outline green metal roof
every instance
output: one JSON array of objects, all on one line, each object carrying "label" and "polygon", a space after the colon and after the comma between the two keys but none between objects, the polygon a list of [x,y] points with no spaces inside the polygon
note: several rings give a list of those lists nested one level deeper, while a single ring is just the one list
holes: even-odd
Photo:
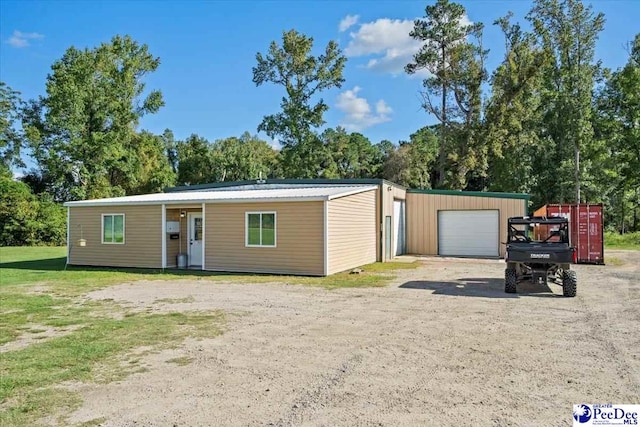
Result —
[{"label": "green metal roof", "polygon": [[407,193],[417,193],[439,195],[469,196],[474,197],[486,197],[495,198],[516,199],[529,200],[529,194],[523,193],[512,193],[494,192],[472,191],[446,190],[416,189],[408,189]]},{"label": "green metal roof", "polygon": [[164,188],[164,192],[175,192],[222,188],[247,185],[267,184],[314,185],[312,184],[325,185],[331,184],[340,185],[368,184],[373,185],[391,185],[400,188],[405,189],[405,187],[383,179],[362,179],[358,178],[356,179],[266,179],[261,181],[255,180],[251,180],[227,182],[221,182],[201,184]]}]

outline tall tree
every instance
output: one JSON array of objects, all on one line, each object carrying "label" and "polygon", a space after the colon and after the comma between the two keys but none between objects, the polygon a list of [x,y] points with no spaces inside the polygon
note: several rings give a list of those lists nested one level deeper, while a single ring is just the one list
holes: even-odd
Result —
[{"label": "tall tree", "polygon": [[44,175],[49,176],[63,199],[82,199],[126,194],[122,183],[135,178],[137,159],[135,143],[135,129],[143,115],[157,112],[164,103],[160,92],[155,90],[145,93],[144,75],[156,70],[160,61],[149,52],[147,45],[140,45],[128,36],[116,36],[108,43],[104,43],[96,48],[79,50],[72,46],[52,67],[52,73],[47,77],[46,96],[30,103],[24,122],[32,150]]},{"label": "tall tree", "polygon": [[164,145],[165,153],[170,166],[174,173],[174,174],[178,174],[178,162],[177,143],[174,136],[173,131],[167,128],[164,131],[161,137],[162,141]]},{"label": "tall tree", "polygon": [[260,177],[265,178],[280,177],[277,152],[265,141],[246,132],[239,137],[224,138],[211,143],[205,139],[196,135],[192,135],[184,141],[177,143],[178,167],[178,180],[179,185],[229,181],[254,180]]},{"label": "tall tree", "polygon": [[12,166],[25,167],[20,155],[24,141],[24,137],[21,131],[16,128],[21,116],[22,101],[19,96],[19,92],[15,91],[4,82],[0,81],[0,176],[12,176]]},{"label": "tall tree", "polygon": [[271,43],[267,54],[257,53],[256,58],[257,64],[253,69],[253,82],[258,86],[267,83],[272,83],[283,87],[286,93],[281,102],[282,112],[265,116],[258,127],[258,131],[264,131],[270,138],[277,138],[282,145],[283,166],[286,177],[317,177],[318,172],[316,151],[322,151],[322,145],[314,130],[324,124],[323,114],[328,110],[327,104],[321,99],[317,99],[317,95],[324,90],[335,87],[340,88],[344,82],[343,71],[346,59],[335,41],[329,41],[322,55],[316,56],[312,55],[313,39],[293,30],[283,33],[282,46],[278,45],[275,41]]},{"label": "tall tree", "polygon": [[322,133],[321,138],[331,157],[331,166],[328,166],[323,176],[327,177],[346,178],[372,178],[378,175],[382,160],[380,151],[371,144],[370,140],[360,133],[347,133],[344,128],[339,127],[336,129],[327,129]]},{"label": "tall tree", "polygon": [[401,142],[397,149],[390,151],[384,162],[383,169],[383,176],[384,178],[408,187],[425,189],[432,188],[435,174],[434,172],[438,151],[438,138],[432,127],[424,127],[410,135],[409,141]]},{"label": "tall tree", "polygon": [[[493,74],[491,80],[491,95],[485,109],[485,138],[491,145],[488,188],[493,191],[531,192],[538,175],[548,172],[545,170],[534,170],[533,163],[542,150],[540,144],[540,131],[543,126],[541,97],[543,78],[542,72],[547,56],[536,43],[535,36],[522,30],[519,24],[509,22],[513,14],[510,13],[494,22],[502,29],[505,39],[505,57]],[[545,203],[535,194],[535,203]]]},{"label": "tall tree", "polygon": [[619,231],[640,229],[640,216],[638,212],[640,208],[640,32],[629,46],[629,58],[626,65],[613,73],[597,96],[596,106],[598,114],[595,121],[595,133],[598,143],[593,145],[597,150],[591,150],[587,153],[599,166],[594,187],[592,191],[604,197],[604,201],[611,207],[609,220],[616,225]]},{"label": "tall tree", "polygon": [[488,145],[481,134],[482,85],[487,79],[488,75],[483,65],[489,51],[483,50],[480,37],[478,37],[478,45],[464,44],[455,50],[451,58],[455,84],[453,88],[454,96],[459,114],[460,123],[452,126],[452,142],[449,156],[452,166],[449,182],[451,188],[462,190],[467,188],[469,180],[472,176],[485,176],[488,167],[487,163]]},{"label": "tall tree", "polygon": [[[484,67],[484,59],[487,53],[480,43],[483,25],[479,23],[465,24],[466,16],[464,6],[447,0],[438,0],[434,5],[426,6],[424,19],[419,19],[414,22],[414,28],[410,33],[411,37],[424,43],[420,50],[415,54],[413,62],[406,65],[405,69],[410,75],[425,69],[430,76],[423,80],[423,108],[440,122],[439,133],[438,176],[437,186],[444,187],[446,178],[447,155],[451,151],[456,167],[452,184],[456,187],[464,186],[466,173],[474,166],[473,136],[472,132],[480,113],[480,87],[487,76]],[[455,136],[462,143],[452,150],[447,146],[453,121],[461,116],[463,120],[462,131]],[[476,45],[468,41],[470,37],[476,37]]]},{"label": "tall tree", "polygon": [[215,167],[212,146],[206,139],[195,134],[193,134],[184,141],[177,143],[178,171],[177,181],[178,185],[192,185],[218,181],[214,171]]},{"label": "tall tree", "polygon": [[120,184],[124,189],[127,194],[139,194],[161,192],[164,188],[172,186],[175,184],[177,176],[173,170],[165,151],[165,142],[162,137],[147,131],[143,131],[134,135],[132,139],[132,150],[136,153],[133,168],[136,171],[132,179],[128,179]]},{"label": "tall tree", "polygon": [[265,141],[253,136],[246,131],[239,137],[232,137],[216,141],[213,145],[214,166],[214,170],[216,181],[234,181],[259,179],[259,177],[266,178],[270,178],[275,177],[276,173],[277,152]]},{"label": "tall tree", "polygon": [[[590,6],[585,6],[581,0],[537,0],[528,17],[532,24],[539,41],[551,58],[550,65],[544,70],[546,79],[546,89],[542,102],[548,108],[544,119],[547,126],[546,132],[553,145],[554,164],[559,165],[554,176],[540,183],[544,187],[557,189],[559,201],[572,201],[581,202],[581,181],[583,174],[580,162],[581,151],[593,141],[592,114],[593,99],[592,95],[596,77],[600,71],[600,63],[594,62],[595,44],[604,25],[604,14],[595,14]],[[573,198],[564,191],[564,185],[573,183],[574,193]]]},{"label": "tall tree", "polygon": [[0,234],[0,246],[39,245],[61,245],[65,243],[66,235],[66,210],[59,204],[52,201],[50,196],[46,194],[34,195],[30,190],[29,186],[22,182],[16,181],[9,177],[1,176],[0,181]]}]

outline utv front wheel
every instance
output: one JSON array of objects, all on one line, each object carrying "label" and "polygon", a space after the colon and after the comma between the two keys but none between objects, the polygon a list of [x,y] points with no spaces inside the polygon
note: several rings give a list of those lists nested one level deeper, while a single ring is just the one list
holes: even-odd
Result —
[{"label": "utv front wheel", "polygon": [[505,269],[505,292],[508,293],[516,293],[517,277],[516,270],[512,268],[509,268]]},{"label": "utv front wheel", "polygon": [[576,272],[571,270],[563,271],[562,279],[563,295],[566,297],[575,297],[577,290],[577,279]]}]

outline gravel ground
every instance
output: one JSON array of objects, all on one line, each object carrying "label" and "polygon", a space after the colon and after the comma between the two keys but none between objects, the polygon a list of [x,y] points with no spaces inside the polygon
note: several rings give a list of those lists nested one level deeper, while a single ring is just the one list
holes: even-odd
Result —
[{"label": "gravel ground", "polygon": [[[147,355],[144,360],[149,370],[110,384],[73,384],[72,388],[81,392],[85,403],[68,421],[78,423],[104,417],[103,426],[128,426],[391,425],[510,425],[537,426],[571,425],[573,403],[640,403],[640,251],[610,251],[606,254],[625,262],[622,266],[576,266],[579,282],[577,298],[564,298],[560,287],[520,286],[517,296],[503,293],[503,261],[426,258],[419,269],[401,272],[397,280],[385,288],[327,290],[302,286],[222,284],[200,280],[159,281],[124,284],[89,294],[92,299],[112,298],[136,308],[169,311],[222,309],[229,314],[225,334],[212,340],[187,340],[180,348]],[[167,361],[180,357],[190,358],[192,363],[182,366]],[[154,302],[160,299],[185,299],[191,302]]]}]

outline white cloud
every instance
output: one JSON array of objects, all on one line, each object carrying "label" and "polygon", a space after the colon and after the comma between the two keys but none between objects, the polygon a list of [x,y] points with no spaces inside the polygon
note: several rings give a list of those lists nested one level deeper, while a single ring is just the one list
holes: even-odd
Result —
[{"label": "white cloud", "polygon": [[350,40],[345,50],[345,54],[350,57],[361,57],[374,56],[367,63],[366,68],[390,74],[403,74],[405,64],[410,62],[414,54],[420,49],[421,43],[411,38],[408,33],[413,29],[414,24],[413,20],[394,20],[387,18],[382,18],[375,21],[361,24],[357,31],[350,33]]},{"label": "white cloud", "polygon": [[[415,40],[408,35],[414,29],[414,20],[406,19],[405,20],[382,18],[375,21],[361,24],[358,30],[349,34],[350,40],[345,50],[345,54],[350,57],[371,57],[364,67],[376,71],[396,75],[404,74],[404,66],[413,61],[413,57],[420,49],[422,42]],[[463,25],[472,24],[466,15],[460,20]],[[426,71],[422,70],[415,74],[421,78],[427,75]]]},{"label": "white cloud", "polygon": [[30,46],[30,41],[33,40],[42,39],[44,36],[41,34],[33,32],[34,33],[24,33],[20,31],[15,30],[12,35],[8,40],[7,43],[12,46],[16,48],[24,48]]},{"label": "white cloud", "polygon": [[269,140],[268,142],[272,149],[277,150],[279,150],[278,151],[282,149],[282,145],[278,139],[276,138],[272,138],[270,142]]},{"label": "white cloud", "polygon": [[348,15],[340,21],[339,26],[339,32],[343,32],[345,31],[357,23],[359,19],[359,15]]},{"label": "white cloud", "polygon": [[336,106],[339,110],[345,113],[345,116],[341,123],[344,128],[350,131],[361,131],[371,126],[392,120],[389,116],[393,110],[382,100],[377,101],[375,105],[375,111],[373,111],[368,101],[364,98],[357,95],[362,89],[356,85],[353,89],[344,91],[338,95]]},{"label": "white cloud", "polygon": [[393,110],[386,104],[384,100],[380,99],[376,104],[376,112],[381,115],[387,115],[393,112]]}]

